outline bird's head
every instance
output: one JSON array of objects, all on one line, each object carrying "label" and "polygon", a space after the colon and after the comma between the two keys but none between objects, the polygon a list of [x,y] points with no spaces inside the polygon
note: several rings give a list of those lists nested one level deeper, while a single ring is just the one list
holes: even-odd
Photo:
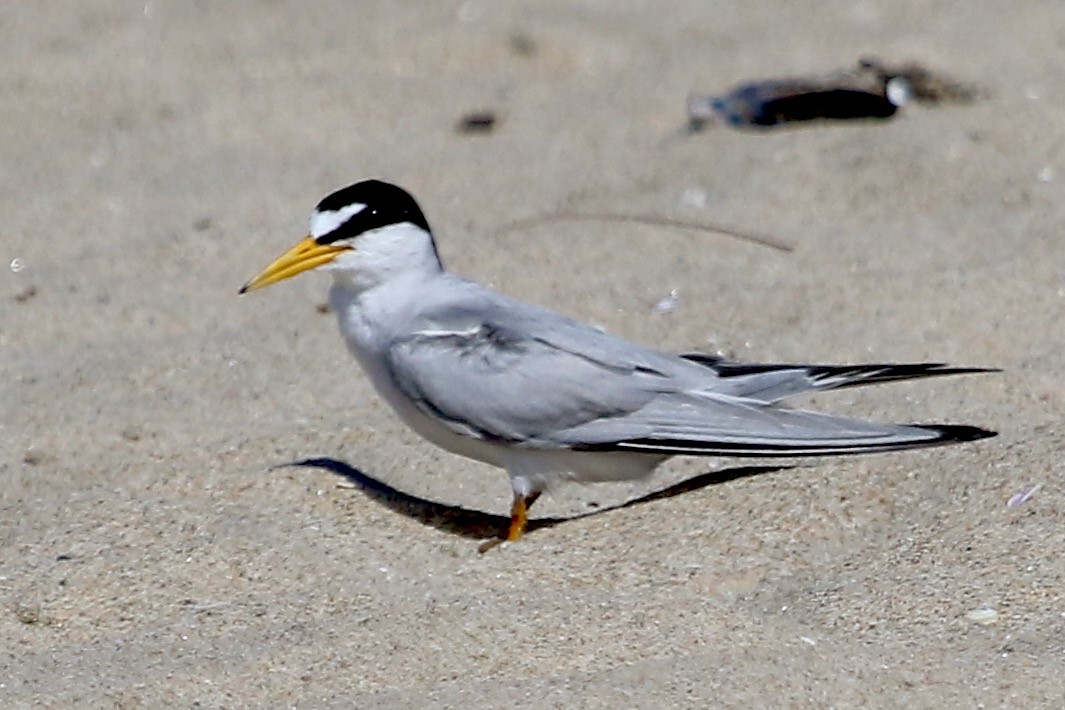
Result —
[{"label": "bird's head", "polygon": [[414,270],[440,270],[440,263],[427,221],[413,197],[399,186],[370,178],[334,192],[319,202],[310,218],[310,234],[278,258],[240,289],[241,294],[276,283],[312,269],[329,270],[358,289],[368,288],[402,272]]}]

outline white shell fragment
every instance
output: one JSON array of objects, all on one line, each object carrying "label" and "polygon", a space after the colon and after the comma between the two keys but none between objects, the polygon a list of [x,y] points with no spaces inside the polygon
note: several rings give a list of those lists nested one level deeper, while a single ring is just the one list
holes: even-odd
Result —
[{"label": "white shell fragment", "polygon": [[1010,508],[1018,507],[1027,501],[1041,489],[1042,484],[1035,484],[1010,497],[1006,504]]},{"label": "white shell fragment", "polygon": [[977,624],[982,625],[990,625],[996,623],[999,615],[997,611],[989,607],[984,606],[973,610],[967,614],[967,618]]},{"label": "white shell fragment", "polygon": [[653,309],[653,313],[657,315],[664,315],[673,312],[679,305],[680,301],[678,289],[674,288],[670,292],[668,296],[664,297],[657,302]]}]

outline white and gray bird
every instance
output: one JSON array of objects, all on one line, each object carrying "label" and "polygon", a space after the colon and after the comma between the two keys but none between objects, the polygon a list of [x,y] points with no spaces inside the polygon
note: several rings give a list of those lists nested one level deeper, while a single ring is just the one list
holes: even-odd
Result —
[{"label": "white and gray bird", "polygon": [[443,449],[506,469],[513,489],[512,517],[505,539],[517,540],[525,529],[528,509],[541,493],[560,481],[618,481],[645,477],[674,455],[765,457],[789,457],[880,452],[974,441],[996,433],[972,426],[882,424],[787,408],[779,402],[800,393],[933,376],[990,371],[976,368],[954,368],[938,363],[831,366],[791,364],[742,364],[707,355],[675,355],[643,347],[551,311],[503,296],[444,270],[427,221],[415,200],[399,186],[367,179],[328,195],[316,206],[310,221],[310,234],[244,286],[241,293],[264,287],[311,269],[330,271],[334,279],[328,298],[345,342],[379,393],[411,429]]}]

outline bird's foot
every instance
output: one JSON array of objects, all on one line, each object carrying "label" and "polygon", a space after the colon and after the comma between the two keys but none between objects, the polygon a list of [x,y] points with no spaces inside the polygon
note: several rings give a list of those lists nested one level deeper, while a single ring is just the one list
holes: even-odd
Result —
[{"label": "bird's foot", "polygon": [[487,540],[478,547],[478,552],[483,554],[504,542],[514,542],[520,539],[524,533],[528,523],[528,512],[533,503],[538,499],[540,491],[529,495],[515,494],[512,504],[510,524],[504,536]]}]

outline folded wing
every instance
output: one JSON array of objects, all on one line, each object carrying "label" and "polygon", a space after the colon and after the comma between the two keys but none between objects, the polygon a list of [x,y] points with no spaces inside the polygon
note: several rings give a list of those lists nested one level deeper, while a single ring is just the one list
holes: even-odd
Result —
[{"label": "folded wing", "polygon": [[[699,363],[712,368],[702,377],[693,377],[691,363],[649,351],[602,333],[561,318],[559,324],[545,324],[528,317],[518,325],[486,319],[472,320],[467,316],[435,321],[434,327],[419,329],[393,343],[388,360],[395,382],[419,408],[459,434],[525,447],[606,451],[628,451],[662,455],[794,456],[878,452],[985,438],[994,434],[974,427],[879,424],[771,405],[784,396],[804,391],[947,373],[940,365],[835,368],[800,366],[746,366],[718,361]],[[733,383],[740,383],[750,394],[737,395]]]},{"label": "folded wing", "polygon": [[627,417],[643,408],[658,395],[658,386],[669,381],[660,373],[630,365],[610,363],[562,349],[550,343],[493,323],[484,323],[466,330],[438,329],[419,331],[392,344],[388,361],[395,382],[418,407],[458,433],[490,441],[499,441],[535,448],[566,448],[566,444],[558,439],[558,433],[593,422]]}]

